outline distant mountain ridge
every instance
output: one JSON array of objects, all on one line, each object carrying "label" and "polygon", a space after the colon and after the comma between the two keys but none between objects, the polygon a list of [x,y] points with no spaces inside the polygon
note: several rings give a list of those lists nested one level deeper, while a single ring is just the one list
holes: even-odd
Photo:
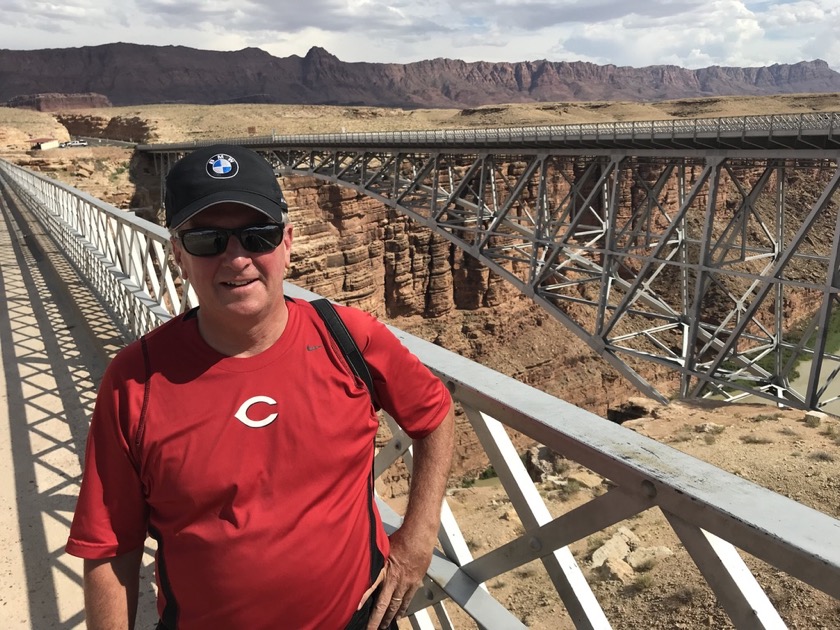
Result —
[{"label": "distant mountain ridge", "polygon": [[355,105],[414,108],[459,108],[504,103],[579,101],[652,101],[696,97],[840,92],[840,75],[821,60],[747,68],[713,66],[693,71],[668,64],[638,68],[577,62],[528,61],[513,63],[469,62],[440,58],[405,64],[344,62],[320,47],[312,47],[305,57],[294,56],[279,58],[255,47],[233,52],[208,51],[178,46],[155,46],[119,43],[90,47],[32,50],[0,50],[0,104],[20,96],[44,93],[92,93],[104,95],[115,105],[166,103],[214,104],[238,102]]}]

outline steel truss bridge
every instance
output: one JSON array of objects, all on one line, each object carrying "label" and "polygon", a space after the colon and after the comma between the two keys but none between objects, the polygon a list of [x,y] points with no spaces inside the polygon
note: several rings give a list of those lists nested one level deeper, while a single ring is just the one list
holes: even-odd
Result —
[{"label": "steel truss bridge", "polygon": [[[840,113],[591,124],[543,127],[255,137],[230,139],[260,151],[285,175],[311,175],[374,197],[451,241],[539,303],[647,395],[664,401],[667,397],[638,372],[639,361],[657,362],[679,374],[682,397],[716,396],[733,401],[752,394],[798,408],[828,408],[840,396],[838,342],[827,335],[838,293],[838,156],[840,152]],[[140,146],[137,150],[154,153],[162,176],[172,162],[197,144]]]},{"label": "steel truss bridge", "polygon": [[[523,528],[476,557],[468,544],[471,531],[462,529],[445,500],[437,553],[409,610],[412,629],[465,627],[463,613],[478,627],[499,630],[525,628],[521,619],[493,595],[495,586],[538,560],[556,591],[557,623],[598,630],[612,627],[570,545],[574,542],[600,536],[644,512],[654,510],[671,531],[685,568],[686,586],[713,592],[723,614],[738,628],[782,629],[787,625],[751,569],[766,563],[770,582],[784,573],[800,581],[808,602],[832,604],[840,595],[840,520],[747,481],[439,347],[394,329],[402,341],[445,382],[466,417],[460,431],[472,432],[494,470]],[[42,517],[20,524],[35,533],[47,521],[67,522],[63,498],[79,481],[66,462],[80,459],[85,441],[65,438],[60,426],[65,414],[47,414],[42,377],[52,369],[48,341],[69,336],[62,317],[47,318],[43,328],[33,331],[29,306],[40,309],[53,299],[38,276],[45,257],[66,269],[60,276],[77,290],[84,286],[104,309],[98,316],[120,328],[128,341],[196,304],[195,294],[172,261],[168,231],[48,177],[0,160],[0,224],[9,228],[0,232],[0,279],[7,292],[1,322],[5,339],[18,336],[18,353],[4,346],[4,370],[18,409],[7,418],[18,436],[18,452],[33,443],[33,468],[44,472],[38,495],[52,499]],[[406,207],[483,256],[493,255],[492,264],[525,285],[512,270],[527,264],[526,245],[506,249],[482,243],[482,238],[549,230],[524,210],[540,206],[514,189],[511,194],[522,208],[495,208],[471,202],[465,191],[492,176],[491,155],[462,154],[479,177],[432,172],[435,164],[463,159],[451,150],[408,161],[429,172],[402,194],[385,191],[388,176],[393,186],[405,186],[401,168],[378,168],[365,150],[356,158],[364,189],[378,189],[377,195]],[[576,508],[551,514],[513,445],[508,431],[519,432],[604,478],[602,489]],[[571,235],[564,254],[545,252],[556,277],[578,278],[577,286],[588,288],[579,276],[594,273],[598,248],[576,241],[581,252],[573,256]],[[28,591],[74,574],[62,551],[64,539],[52,546],[40,533],[45,561],[27,580]],[[641,305],[626,308],[625,316],[662,317],[666,302],[655,302],[652,289],[618,274],[605,284],[618,285]],[[400,458],[411,471],[411,440],[386,416],[393,437],[377,454],[373,469],[378,477]],[[428,176],[439,180],[428,191],[434,213],[421,213],[410,201],[424,189]],[[550,217],[557,243],[583,219]],[[603,319],[620,313],[611,290],[591,282],[604,297]],[[311,152],[309,169],[298,162],[294,170],[316,170],[318,155],[345,163],[331,148]],[[537,172],[556,158],[536,153],[519,168]],[[271,159],[302,159],[303,149],[265,149]],[[378,499],[386,528],[398,527],[401,517]],[[287,294],[308,299],[312,295],[287,283]],[[664,265],[664,255],[650,253],[643,264]],[[612,239],[622,242],[619,219],[613,218]],[[674,227],[671,238],[657,237],[663,250],[679,235]],[[671,216],[672,211],[652,203],[650,213]],[[577,194],[597,208],[593,197],[579,188]],[[660,232],[638,228],[638,238]],[[395,152],[393,160],[406,165],[408,159]],[[564,303],[559,299],[540,298],[551,305]],[[387,161],[387,151],[381,148],[378,159]],[[583,171],[598,161],[592,155]],[[655,601],[648,614],[659,615]],[[619,266],[618,246],[612,268]],[[30,494],[34,487],[18,480]],[[639,598],[633,606],[648,605]],[[595,212],[581,205],[589,217]]]}]

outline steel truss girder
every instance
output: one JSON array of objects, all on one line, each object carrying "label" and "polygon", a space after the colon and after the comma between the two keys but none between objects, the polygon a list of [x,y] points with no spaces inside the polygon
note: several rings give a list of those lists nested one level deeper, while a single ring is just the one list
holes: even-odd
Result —
[{"label": "steel truss girder", "polygon": [[[732,400],[751,394],[799,408],[823,408],[838,397],[833,389],[840,362],[826,335],[838,289],[838,218],[836,193],[840,173],[835,155],[801,160],[720,155],[640,157],[625,153],[606,155],[558,155],[549,151],[522,153],[323,149],[274,149],[264,152],[283,174],[311,175],[367,194],[423,224],[473,256],[545,308],[642,391],[663,401],[667,396],[638,373],[639,360],[665,365],[680,374],[682,395],[719,396]],[[792,304],[820,305],[805,316],[788,308]],[[801,199],[816,199],[803,213]]]}]

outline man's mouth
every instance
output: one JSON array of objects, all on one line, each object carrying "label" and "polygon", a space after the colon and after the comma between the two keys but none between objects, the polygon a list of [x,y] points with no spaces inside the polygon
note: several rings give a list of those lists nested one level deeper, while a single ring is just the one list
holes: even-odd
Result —
[{"label": "man's mouth", "polygon": [[257,280],[252,279],[250,280],[227,281],[222,283],[223,285],[231,287],[238,287],[245,286]]}]

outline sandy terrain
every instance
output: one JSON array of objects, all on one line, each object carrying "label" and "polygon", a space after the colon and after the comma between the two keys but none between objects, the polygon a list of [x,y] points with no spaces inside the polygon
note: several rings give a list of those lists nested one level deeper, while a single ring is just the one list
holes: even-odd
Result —
[{"label": "sandy terrain", "polygon": [[[489,106],[468,110],[434,109],[409,110],[365,107],[276,105],[236,105],[214,106],[162,105],[83,110],[60,113],[108,118],[139,118],[149,123],[158,142],[255,135],[371,131],[384,131],[503,126],[554,125],[589,122],[754,115],[815,112],[840,110],[840,97],[836,94],[770,96],[678,100],[655,103],[618,102],[517,104]],[[52,114],[0,108],[0,148],[9,142],[10,130],[24,131],[30,138],[47,137],[65,138],[66,133]]]}]

